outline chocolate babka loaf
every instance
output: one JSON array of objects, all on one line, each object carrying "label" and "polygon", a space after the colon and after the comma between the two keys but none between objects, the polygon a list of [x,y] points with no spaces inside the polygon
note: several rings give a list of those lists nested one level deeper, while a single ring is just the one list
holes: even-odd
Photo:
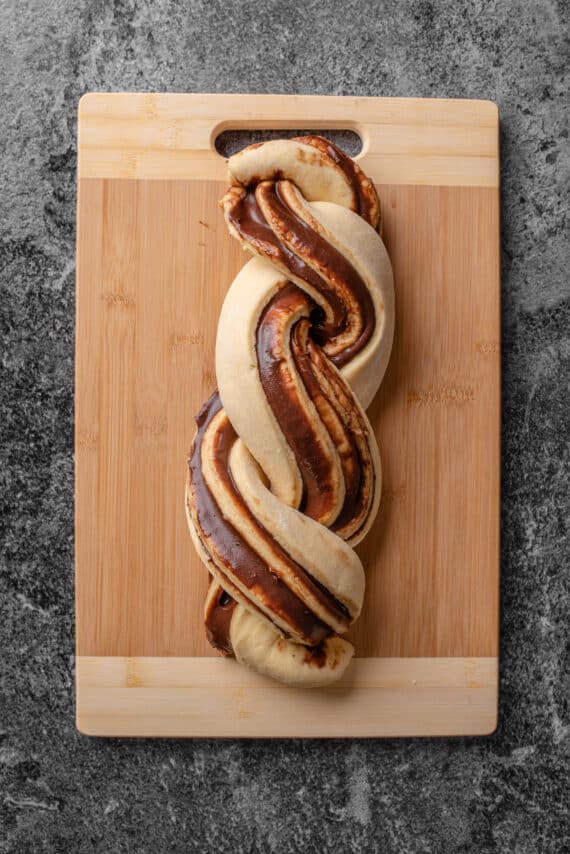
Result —
[{"label": "chocolate babka loaf", "polygon": [[205,607],[206,632],[213,646],[259,672],[291,685],[324,686],[337,679],[345,670],[355,650],[342,636],[361,612],[365,586],[364,570],[353,548],[366,535],[377,514],[381,489],[381,466],[376,440],[365,411],[381,383],[391,351],[394,321],[392,268],[380,234],[380,207],[375,188],[353,160],[323,137],[310,136],[253,145],[229,159],[230,187],[221,202],[228,230],[254,256],[239,272],[228,291],[219,321],[216,345],[216,373],[218,388],[196,418],[198,427],[190,455],[186,497],[187,516],[194,544],[212,577]]}]

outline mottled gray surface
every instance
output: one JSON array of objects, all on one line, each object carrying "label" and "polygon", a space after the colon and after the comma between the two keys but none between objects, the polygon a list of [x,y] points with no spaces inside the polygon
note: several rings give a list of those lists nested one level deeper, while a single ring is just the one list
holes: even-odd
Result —
[{"label": "mottled gray surface", "polygon": [[[1,0],[0,44],[2,330],[5,344],[2,368],[3,540],[1,618],[0,795],[0,850],[8,852],[469,852],[557,852],[570,850],[564,783],[569,767],[567,620],[568,608],[568,385],[570,354],[565,182],[568,177],[568,121],[563,98],[568,89],[568,2],[471,2],[299,2],[113,2]],[[75,733],[73,717],[73,576],[72,431],[76,111],[79,95],[91,90],[249,91],[491,98],[500,104],[502,125],[504,378],[501,715],[498,732],[490,739],[386,742],[138,742],[90,740]]]}]

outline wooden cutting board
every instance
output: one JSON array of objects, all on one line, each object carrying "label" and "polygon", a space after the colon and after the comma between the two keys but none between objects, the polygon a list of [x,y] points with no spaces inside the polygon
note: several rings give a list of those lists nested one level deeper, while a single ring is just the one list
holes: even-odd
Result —
[{"label": "wooden cutting board", "polygon": [[[81,99],[79,113],[76,381],[76,524],[77,726],[84,734],[140,736],[381,736],[487,734],[496,727],[498,655],[500,397],[500,309],[498,111],[491,102],[306,96],[91,94]],[[359,550],[368,576],[365,609],[351,634],[359,653],[342,682],[324,690],[286,688],[219,657],[207,644],[201,619],[208,575],[193,551],[184,515],[186,460],[194,431],[194,416],[215,387],[213,350],[218,315],[225,291],[247,257],[228,235],[217,203],[226,186],[226,164],[213,146],[217,134],[229,128],[350,128],[362,136],[361,168],[376,182],[383,208],[385,240],[395,272],[396,336],[390,367],[369,413],[381,446],[384,480],[380,518]]]}]

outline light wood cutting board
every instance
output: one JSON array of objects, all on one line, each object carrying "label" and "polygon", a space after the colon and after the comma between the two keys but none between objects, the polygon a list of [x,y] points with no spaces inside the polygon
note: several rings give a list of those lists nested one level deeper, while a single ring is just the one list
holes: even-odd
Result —
[{"label": "light wood cutting board", "polygon": [[[495,729],[497,710],[499,549],[500,373],[498,111],[491,102],[306,96],[91,94],[81,99],[79,113],[76,382],[76,524],[77,726],[84,734],[148,736],[383,736],[485,734]],[[217,320],[224,293],[247,257],[228,235],[217,203],[226,186],[226,163],[213,147],[216,136],[227,128],[352,128],[364,139],[359,163],[377,185],[383,209],[385,240],[395,272],[396,336],[389,371],[369,412],[379,440],[385,474],[381,510],[373,530],[359,550],[368,576],[365,609],[351,634],[359,653],[343,680],[327,690],[296,690],[274,683],[216,655],[205,640],[202,615],[208,575],[193,551],[184,516],[186,461],[194,431],[194,416],[215,387],[213,350]]]}]

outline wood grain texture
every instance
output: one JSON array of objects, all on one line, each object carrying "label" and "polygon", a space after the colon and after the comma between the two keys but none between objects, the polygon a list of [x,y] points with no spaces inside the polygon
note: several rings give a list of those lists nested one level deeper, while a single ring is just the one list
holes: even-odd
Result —
[{"label": "wood grain texture", "polygon": [[[368,578],[364,612],[350,634],[363,658],[496,658],[498,651],[499,472],[500,400],[499,209],[498,187],[465,179],[465,185],[432,186],[431,156],[449,159],[451,142],[440,128],[470,127],[473,158],[487,159],[498,175],[497,153],[488,140],[497,135],[497,119],[486,102],[414,101],[380,99],[253,98],[247,111],[242,96],[91,96],[82,100],[80,112],[76,370],[76,574],[77,650],[79,657],[178,657],[210,662],[220,675],[220,661],[205,640],[201,615],[208,578],[189,541],[183,506],[185,462],[194,431],[194,416],[215,386],[213,351],[218,314],[226,289],[247,258],[227,232],[217,203],[226,188],[223,160],[212,150],[213,128],[232,126],[274,127],[275,120],[302,127],[300,117],[311,115],[311,126],[349,126],[356,116],[367,127],[390,123],[434,141],[430,154],[413,153],[426,167],[420,181],[411,167],[409,183],[383,181],[385,159],[370,129],[363,165],[377,184],[383,210],[385,240],[394,266],[397,322],[394,350],[388,372],[369,413],[379,439],[384,471],[384,486],[379,521],[360,548]],[[153,174],[137,167],[129,179],[105,165],[111,139],[116,143],[124,132],[125,152],[153,153]],[[164,124],[179,122],[203,147],[199,159],[186,158],[188,139],[180,131],[170,145],[184,154],[184,171],[171,172],[176,159],[154,142]],[[223,167],[213,178],[202,157]]]},{"label": "wood grain texture", "polygon": [[202,658],[153,658],[79,657],[77,661],[78,683],[77,727],[87,735],[198,737],[336,737],[449,736],[465,734],[486,735],[494,731],[497,722],[496,699],[498,673],[497,658],[358,659],[339,683],[324,689],[286,689],[230,660]]},{"label": "wood grain texture", "polygon": [[214,139],[224,130],[249,127],[271,129],[302,128],[350,128],[361,136],[364,148],[357,159],[366,173],[379,183],[478,186],[498,187],[498,107],[490,101],[408,99],[316,96],[136,94],[87,94],[81,99],[79,114],[79,172],[82,177],[226,180],[225,162],[214,150]]}]

